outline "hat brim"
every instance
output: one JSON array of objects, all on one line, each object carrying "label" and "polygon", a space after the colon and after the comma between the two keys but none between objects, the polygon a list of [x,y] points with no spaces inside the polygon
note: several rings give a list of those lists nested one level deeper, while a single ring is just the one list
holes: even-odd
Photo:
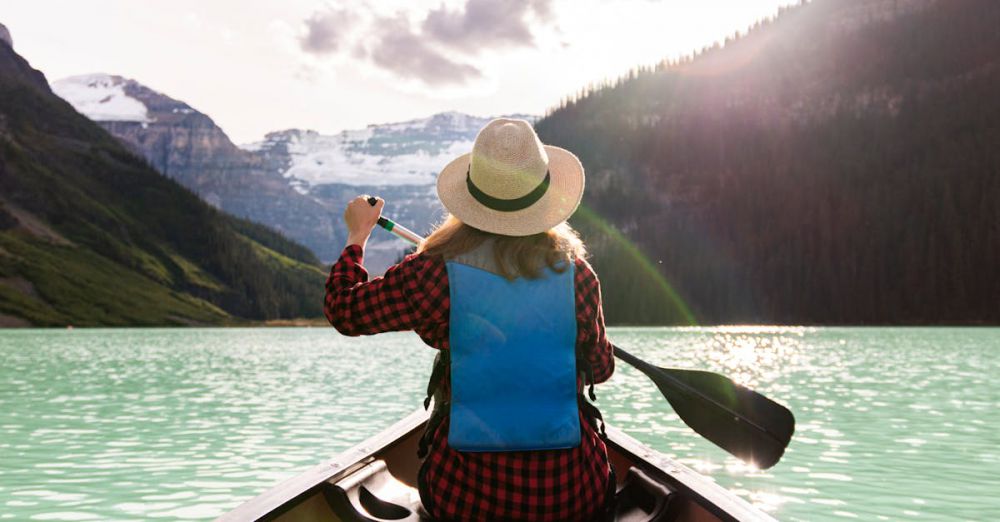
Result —
[{"label": "hat brim", "polygon": [[585,182],[584,169],[578,158],[572,153],[559,147],[544,145],[549,161],[550,186],[537,202],[522,210],[506,212],[490,209],[479,202],[469,193],[466,179],[471,153],[466,153],[450,162],[440,173],[437,180],[438,196],[445,208],[462,222],[480,230],[508,236],[528,236],[546,231],[565,221],[575,212],[582,198]]}]

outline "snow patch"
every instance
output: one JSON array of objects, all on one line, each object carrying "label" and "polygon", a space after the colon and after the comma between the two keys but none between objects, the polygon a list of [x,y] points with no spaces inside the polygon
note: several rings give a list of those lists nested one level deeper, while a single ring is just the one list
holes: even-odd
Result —
[{"label": "snow patch", "polygon": [[54,92],[69,103],[78,111],[94,121],[123,121],[148,123],[154,121],[149,117],[147,107],[140,101],[127,95],[123,89],[128,80],[121,77],[103,74],[93,74],[70,77],[54,82],[52,86]]},{"label": "snow patch", "polygon": [[315,134],[304,134],[295,137],[286,144],[292,165],[282,174],[300,191],[307,192],[310,186],[330,183],[375,186],[410,185],[434,184],[438,172],[449,160],[472,149],[472,140],[451,142],[441,153],[431,153],[425,150],[393,155],[378,155],[350,150],[351,140],[342,140],[340,136],[326,136]]},{"label": "snow patch", "polygon": [[[289,167],[281,172],[293,188],[304,194],[317,185],[334,184],[365,186],[434,185],[438,173],[450,161],[463,154],[471,151],[476,134],[491,118],[473,116],[456,112],[445,112],[425,118],[393,123],[369,125],[366,129],[346,130],[334,135],[323,135],[314,131],[290,130],[269,134],[264,141],[243,145],[242,149],[254,152],[275,152],[287,154]],[[515,115],[524,119],[535,120],[533,116]]]}]

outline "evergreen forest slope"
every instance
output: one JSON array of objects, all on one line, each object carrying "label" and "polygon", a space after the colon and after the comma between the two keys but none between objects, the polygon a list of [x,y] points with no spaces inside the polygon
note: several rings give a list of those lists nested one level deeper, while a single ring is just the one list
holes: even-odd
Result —
[{"label": "evergreen forest slope", "polygon": [[635,70],[624,78],[580,92],[535,125],[543,141],[578,152],[588,174],[584,205],[573,220],[587,240],[603,283],[607,320],[617,323],[943,324],[1000,323],[1000,3],[989,0],[818,0],[784,10],[779,16],[694,57]]}]

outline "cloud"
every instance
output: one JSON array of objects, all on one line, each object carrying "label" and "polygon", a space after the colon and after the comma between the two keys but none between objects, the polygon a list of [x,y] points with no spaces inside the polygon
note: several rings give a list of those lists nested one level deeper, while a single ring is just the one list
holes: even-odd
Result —
[{"label": "cloud", "polygon": [[548,21],[551,17],[551,0],[468,0],[463,10],[453,10],[442,7],[429,12],[422,26],[424,35],[438,42],[473,53],[492,47],[506,47],[529,46],[534,44],[534,38],[527,15],[532,12],[538,21]]},{"label": "cloud", "polygon": [[482,71],[474,65],[454,59],[452,55],[458,51],[468,59],[490,49],[534,46],[534,26],[543,26],[552,21],[552,0],[466,0],[464,6],[457,8],[440,7],[430,10],[420,23],[413,24],[407,14],[399,13],[392,16],[378,15],[369,10],[364,13],[364,21],[356,12],[341,8],[329,8],[313,13],[304,23],[305,27],[299,42],[300,49],[309,55],[322,56],[343,52],[358,60],[367,61],[404,79],[415,79],[429,86],[462,85],[483,77]]},{"label": "cloud", "polygon": [[368,57],[378,66],[404,77],[413,77],[429,85],[462,84],[482,77],[481,71],[474,66],[453,61],[438,50],[430,46],[425,38],[413,32],[408,21],[402,17],[391,19],[381,19],[377,41],[368,52]]},{"label": "cloud", "polygon": [[329,9],[329,10],[316,12],[305,21],[305,32],[300,38],[300,45],[303,51],[313,54],[329,54],[339,50],[345,42],[348,28],[356,21],[356,17],[350,12],[346,10]]}]

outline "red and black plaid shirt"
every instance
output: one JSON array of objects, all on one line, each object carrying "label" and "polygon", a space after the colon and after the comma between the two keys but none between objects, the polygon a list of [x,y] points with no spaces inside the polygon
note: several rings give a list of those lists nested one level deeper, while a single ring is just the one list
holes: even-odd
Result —
[{"label": "red and black plaid shirt", "polygon": [[[580,447],[564,450],[482,453],[464,453],[451,449],[447,443],[448,424],[444,420],[433,435],[421,477],[426,489],[422,500],[431,515],[439,520],[514,520],[535,521],[592,519],[603,507],[609,480],[609,465],[605,445],[590,423],[581,419],[582,441]],[[369,281],[367,272],[362,265],[363,250],[359,245],[349,245],[333,266],[326,284],[325,316],[343,334],[353,336],[392,331],[414,330],[428,346],[448,350],[450,300],[446,264],[440,257],[413,254],[387,270],[384,276]],[[613,349],[606,337],[598,278],[587,262],[577,259],[575,274],[575,299],[577,322],[577,351],[591,364],[595,383],[607,381],[614,369]]]}]

